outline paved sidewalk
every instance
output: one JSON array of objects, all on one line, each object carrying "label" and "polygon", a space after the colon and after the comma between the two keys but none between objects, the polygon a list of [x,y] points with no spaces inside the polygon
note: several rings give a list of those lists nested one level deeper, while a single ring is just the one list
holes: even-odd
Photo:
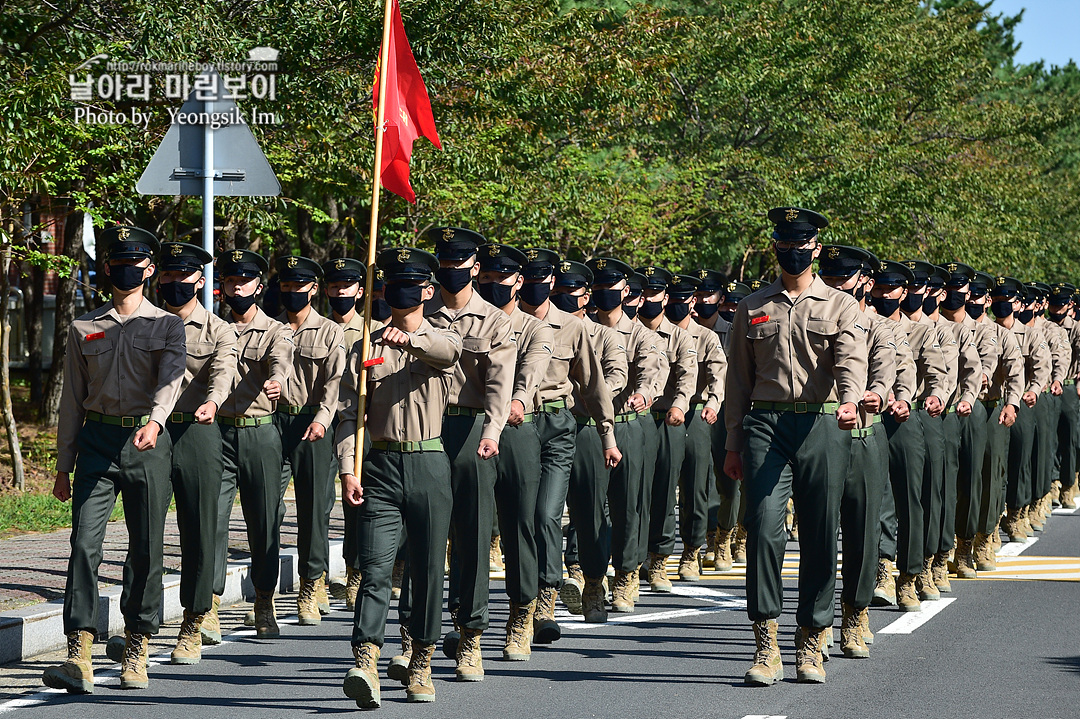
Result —
[{"label": "paved sidewalk", "polygon": [[[66,581],[67,562],[70,552],[70,528],[58,532],[21,535],[0,541],[0,612],[26,607],[38,603],[63,598]],[[109,523],[103,547],[103,559],[100,569],[100,588],[119,587],[122,583],[123,565],[127,547],[127,531],[123,520]],[[230,523],[229,562],[241,561],[248,558],[248,546],[241,508],[238,502],[234,507]],[[166,575],[179,572],[180,562],[179,534],[174,512],[170,512],[165,529],[164,564]],[[286,498],[286,514],[282,527],[282,548],[295,547],[297,529],[295,509],[291,493]],[[336,504],[331,517],[330,540],[342,539],[343,534],[343,519],[340,501]]]}]

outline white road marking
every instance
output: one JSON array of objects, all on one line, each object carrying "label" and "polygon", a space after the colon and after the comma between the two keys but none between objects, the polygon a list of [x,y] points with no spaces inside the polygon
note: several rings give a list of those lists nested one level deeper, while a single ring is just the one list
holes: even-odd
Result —
[{"label": "white road marking", "polygon": [[787,715],[746,715],[741,719],[787,719]]},{"label": "white road marking", "polygon": [[916,629],[924,624],[950,604],[956,601],[956,597],[922,602],[922,609],[917,612],[906,613],[901,617],[877,632],[879,634],[910,634]]},{"label": "white road marking", "polygon": [[1014,557],[1019,555],[1038,541],[1038,537],[1028,537],[1024,543],[1014,542],[1010,542],[1003,544],[1001,548],[997,553],[997,557]]},{"label": "white road marking", "polygon": [[1075,513],[1080,509],[1080,505],[1071,509],[1060,507],[1052,510],[1052,514],[1057,515],[1070,515]]}]

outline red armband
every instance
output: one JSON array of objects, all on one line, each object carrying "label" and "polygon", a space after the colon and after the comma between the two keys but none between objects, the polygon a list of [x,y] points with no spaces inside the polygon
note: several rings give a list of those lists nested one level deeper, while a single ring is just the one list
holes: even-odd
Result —
[{"label": "red armband", "polygon": [[379,365],[384,363],[384,357],[378,357],[367,360],[363,362],[363,368],[369,368],[373,366]]},{"label": "red armband", "polygon": [[750,320],[750,325],[753,326],[767,322],[771,319],[769,315],[762,315],[764,316],[757,317]]},{"label": "red armband", "polygon": [[104,338],[106,333],[102,332],[98,332],[89,334],[85,336],[85,341],[92,341]]}]

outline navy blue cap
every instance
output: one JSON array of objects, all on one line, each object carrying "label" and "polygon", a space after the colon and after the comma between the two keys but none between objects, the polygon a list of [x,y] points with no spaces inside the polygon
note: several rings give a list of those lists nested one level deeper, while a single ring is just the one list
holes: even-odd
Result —
[{"label": "navy blue cap", "polygon": [[963,263],[955,262],[949,262],[940,266],[940,269],[944,271],[948,274],[948,279],[945,284],[948,287],[958,288],[970,283],[976,278],[976,271],[970,266]]},{"label": "navy blue cap", "polygon": [[645,277],[646,283],[646,287],[652,289],[661,289],[666,290],[673,278],[672,273],[661,267],[649,265],[635,268],[635,272]]},{"label": "navy blue cap", "polygon": [[178,271],[191,272],[204,270],[205,265],[213,261],[213,256],[202,248],[192,244],[179,242],[167,242],[160,245],[159,258],[157,263],[159,271]]},{"label": "navy blue cap", "polygon": [[555,270],[560,261],[559,254],[550,249],[531,247],[524,250],[526,261],[522,271],[523,277],[530,280],[542,280],[548,278]]},{"label": "navy blue cap", "polygon": [[725,276],[718,271],[706,268],[702,268],[690,273],[686,273],[697,278],[699,282],[698,291],[701,292],[712,293],[722,291],[726,280]]},{"label": "navy blue cap", "polygon": [[385,284],[385,276],[383,270],[376,268],[373,282],[372,291],[383,291]]},{"label": "navy blue cap", "polygon": [[757,291],[772,284],[772,280],[762,278],[761,278],[748,281],[747,283],[752,293]]},{"label": "navy blue cap", "polygon": [[555,286],[560,287],[579,288],[592,286],[593,280],[593,274],[585,264],[574,261],[565,260],[559,263],[555,270]]},{"label": "navy blue cap", "polygon": [[687,275],[675,275],[672,280],[668,285],[668,293],[671,298],[678,300],[686,300],[694,296],[700,284],[697,278]]},{"label": "navy blue cap", "polygon": [[388,283],[398,281],[430,281],[434,272],[439,268],[439,260],[433,254],[414,248],[403,247],[386,249],[379,253],[376,264],[382,271],[384,275],[384,281]]},{"label": "navy blue cap", "polygon": [[526,255],[515,248],[506,245],[495,243],[478,246],[477,251],[478,262],[482,271],[491,271],[503,273],[515,273],[520,272],[522,268],[527,262]]},{"label": "navy blue cap", "polygon": [[426,234],[436,247],[435,255],[439,260],[458,261],[465,260],[474,255],[479,246],[487,243],[486,239],[480,234],[474,231],[462,228],[450,227],[439,227],[430,229]]},{"label": "navy blue cap", "polygon": [[995,277],[985,272],[975,271],[973,279],[971,281],[969,289],[972,297],[978,298],[984,296],[995,284]]},{"label": "navy blue cap", "polygon": [[907,286],[915,283],[915,276],[913,271],[907,266],[901,263],[889,260],[885,260],[880,262],[878,267],[874,273],[874,279],[876,284],[890,286]]},{"label": "navy blue cap", "polygon": [[323,275],[322,267],[312,259],[300,256],[290,256],[278,257],[275,264],[280,282],[306,282],[319,281]]},{"label": "navy blue cap", "polygon": [[1051,286],[1050,300],[1055,306],[1068,304],[1072,300],[1072,296],[1076,293],[1077,289],[1072,283],[1060,282]]},{"label": "navy blue cap", "polygon": [[723,290],[723,303],[737,303],[746,297],[750,295],[753,291],[747,284],[736,281],[732,281],[727,283]]},{"label": "navy blue cap", "polygon": [[106,252],[108,259],[137,259],[152,258],[159,250],[159,241],[153,233],[138,227],[128,226],[114,226],[104,230],[102,234],[102,240],[106,247]]},{"label": "navy blue cap", "polygon": [[929,275],[927,284],[930,289],[939,289],[944,288],[951,278],[951,274],[942,268],[935,266],[933,272]]},{"label": "navy blue cap", "polygon": [[917,260],[904,260],[902,263],[911,271],[914,278],[909,284],[913,286],[921,286],[928,283],[930,276],[935,272],[936,267],[928,262]]},{"label": "navy blue cap", "polygon": [[1023,284],[1018,280],[1014,278],[1006,276],[998,276],[994,278],[994,283],[990,290],[991,296],[997,296],[1009,298],[1021,298],[1023,294]]},{"label": "navy blue cap", "polygon": [[593,286],[615,284],[623,280],[628,280],[634,273],[633,269],[627,264],[619,260],[607,257],[589,259],[585,264],[593,272]]},{"label": "navy blue cap", "polygon": [[265,258],[258,254],[248,250],[234,249],[219,253],[216,261],[217,271],[220,277],[236,276],[250,278],[261,276],[269,272],[269,265]]},{"label": "navy blue cap", "polygon": [[870,253],[860,248],[840,245],[824,245],[818,258],[819,266],[819,274],[828,277],[843,277],[848,278],[870,267],[871,257]]},{"label": "navy blue cap", "polygon": [[772,209],[768,212],[768,218],[774,225],[773,239],[783,241],[795,242],[808,240],[817,236],[818,232],[828,226],[828,221],[823,215],[810,210],[794,207],[781,207]]},{"label": "navy blue cap", "polygon": [[354,282],[363,283],[366,279],[366,265],[356,258],[344,257],[326,261],[322,266],[323,275],[327,283],[334,282]]}]

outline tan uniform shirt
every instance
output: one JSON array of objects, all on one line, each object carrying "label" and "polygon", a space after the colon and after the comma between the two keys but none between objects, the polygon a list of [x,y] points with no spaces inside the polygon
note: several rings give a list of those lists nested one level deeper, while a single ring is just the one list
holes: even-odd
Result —
[{"label": "tan uniform shirt", "polygon": [[[620,344],[621,334],[592,320],[584,320],[590,344],[599,359],[604,381],[608,388],[610,395],[614,397],[625,388],[628,373],[626,349]],[[573,389],[571,411],[575,416],[589,417],[589,411],[581,395],[579,387],[575,385]]]},{"label": "tan uniform shirt", "polygon": [[1072,362],[1071,349],[1068,333],[1055,323],[1051,322],[1042,316],[1037,316],[1035,322],[1036,326],[1043,332],[1050,350],[1052,359],[1052,367],[1051,382],[1063,382],[1069,377],[1068,372]]},{"label": "tan uniform shirt", "polygon": [[1048,345],[1037,329],[1022,324],[1014,318],[1013,326],[1009,328],[1015,335],[1025,362],[1025,370],[1024,391],[1039,394],[1046,387],[1050,380],[1052,368],[1052,359]]},{"label": "tan uniform shirt", "polygon": [[219,408],[224,404],[228,397],[238,358],[236,330],[234,326],[209,312],[198,302],[184,321],[187,353],[186,370],[182,392],[174,408],[174,412],[193,413],[205,402],[212,401]]},{"label": "tan uniform shirt", "polygon": [[[280,404],[285,405],[318,407],[312,421],[317,422],[328,429],[337,409],[340,379],[344,370],[346,353],[343,328],[337,323],[317,313],[314,309],[310,309],[303,323],[292,334],[292,340],[295,348],[292,369],[288,383],[283,387]],[[287,313],[283,313],[276,318],[291,331]]]},{"label": "tan uniform shirt", "polygon": [[263,417],[275,412],[275,402],[270,401],[263,392],[264,383],[271,380],[280,383],[283,393],[290,376],[294,349],[289,328],[266,315],[261,308],[257,308],[256,316],[245,326],[236,323],[230,311],[227,320],[238,332],[238,361],[229,398],[219,409],[218,414],[225,417]]},{"label": "tan uniform shirt", "polygon": [[455,310],[446,307],[440,291],[427,305],[424,314],[433,327],[452,330],[461,337],[463,349],[455,374],[448,404],[485,411],[482,438],[498,442],[507,417],[514,384],[517,352],[509,318],[504,312],[483,300],[475,290],[463,309]]},{"label": "tan uniform shirt", "polygon": [[1080,378],[1080,323],[1078,323],[1071,317],[1066,317],[1059,326],[1065,331],[1068,338],[1071,350],[1071,362],[1067,379],[1075,379]]},{"label": "tan uniform shirt", "polygon": [[618,414],[624,414],[632,411],[628,402],[629,398],[635,394],[641,394],[648,404],[654,400],[653,388],[657,385],[665,363],[659,344],[659,337],[639,323],[622,314],[614,327],[609,328],[619,336],[619,344],[626,349],[628,374],[626,383],[620,392],[613,397],[613,406]]},{"label": "tan uniform shirt", "polygon": [[973,331],[963,323],[955,323],[941,315],[937,321],[938,327],[947,330],[955,343],[957,350],[957,363],[949,366],[955,367],[954,376],[956,383],[952,399],[954,403],[965,402],[972,403],[976,401],[981,393],[982,371],[982,363]]},{"label": "tan uniform shirt", "polygon": [[686,330],[693,340],[697,354],[698,366],[696,391],[692,399],[693,403],[705,402],[705,408],[718,412],[723,404],[727,365],[727,359],[717,334],[691,320]]},{"label": "tan uniform shirt", "polygon": [[[355,311],[351,319],[346,323],[337,323],[342,327],[344,334],[344,345],[346,354],[350,351],[355,343],[361,341],[363,336],[363,316],[361,312]],[[373,333],[386,325],[384,323],[373,319],[371,323],[371,332]]]},{"label": "tan uniform shirt", "polygon": [[68,332],[57,436],[57,471],[70,473],[76,468],[77,440],[87,410],[110,416],[148,416],[164,429],[167,416],[171,413],[180,394],[185,375],[186,347],[184,326],[179,317],[155,306],[144,298],[134,312],[125,318],[119,315],[111,302],[73,321]]},{"label": "tan uniform shirt", "polygon": [[794,299],[787,294],[780,279],[746,298],[738,306],[732,328],[726,390],[725,421],[728,431],[727,450],[739,452],[744,448],[743,418],[750,412],[752,401],[821,403],[833,401],[858,405],[867,384],[868,365],[865,329],[860,329],[862,313],[853,297],[829,287],[816,275],[810,286]]},{"label": "tan uniform shirt", "polygon": [[908,336],[899,323],[891,321],[876,315],[875,319],[889,329],[892,335],[892,341],[896,349],[896,357],[895,364],[896,370],[895,381],[892,391],[894,400],[901,401],[911,405],[917,389],[919,379],[917,367]]},{"label": "tan uniform shirt", "polygon": [[548,324],[537,319],[517,308],[509,315],[517,349],[517,361],[512,399],[522,402],[525,414],[534,412],[539,401],[541,384],[551,363],[555,339],[553,330]]},{"label": "tan uniform shirt", "polygon": [[937,395],[947,407],[956,402],[956,390],[958,385],[957,368],[959,360],[959,347],[952,333],[929,318],[925,313],[921,313],[917,323],[929,327],[944,358],[946,370],[941,387],[941,394]]},{"label": "tan uniform shirt", "polygon": [[673,407],[679,409],[685,414],[689,412],[689,405],[697,386],[698,360],[696,347],[692,336],[671,322],[667,317],[662,315],[660,319],[660,323],[655,331],[661,338],[660,346],[667,359],[667,372],[659,377],[655,390],[656,398],[651,409],[657,412],[664,412]]},{"label": "tan uniform shirt", "polygon": [[1013,405],[1018,408],[1025,389],[1025,359],[1022,353],[1017,335],[1011,331],[984,316],[977,324],[989,326],[994,334],[993,345],[997,350],[997,359],[993,365],[988,389],[985,394],[988,400],[1003,399],[1004,403]]},{"label": "tan uniform shirt", "polygon": [[913,322],[901,313],[898,325],[907,336],[917,371],[917,381],[913,398],[917,402],[924,401],[934,395],[944,403],[948,397],[949,387],[948,370],[935,328],[928,324]]},{"label": "tan uniform shirt", "polygon": [[858,324],[866,328],[867,336],[868,375],[866,389],[881,398],[883,410],[887,404],[890,392],[894,392],[896,382],[899,353],[891,325],[884,319],[877,315],[861,309]]},{"label": "tan uniform shirt", "polygon": [[[415,332],[410,333],[410,346],[406,348],[390,347],[379,343],[384,328],[372,333],[371,360],[382,358],[383,362],[368,369],[365,431],[372,441],[421,441],[441,437],[443,419],[454,381],[455,369],[462,353],[462,339],[453,331],[435,328],[425,318]],[[340,407],[335,438],[340,474],[352,474],[354,469],[359,375],[361,369],[360,346],[354,345],[347,357],[345,370],[340,385]]]}]

